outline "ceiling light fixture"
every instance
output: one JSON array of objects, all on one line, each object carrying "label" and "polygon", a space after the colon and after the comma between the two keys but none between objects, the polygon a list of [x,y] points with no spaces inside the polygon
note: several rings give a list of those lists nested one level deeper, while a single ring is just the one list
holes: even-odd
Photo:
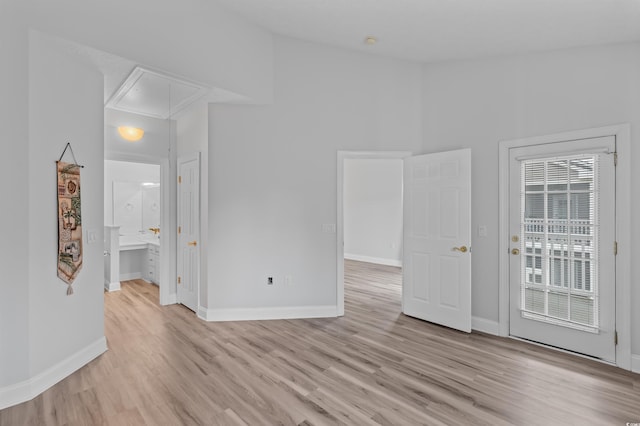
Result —
[{"label": "ceiling light fixture", "polygon": [[369,36],[365,38],[365,43],[368,45],[373,45],[377,43],[377,39],[376,38],[372,36]]},{"label": "ceiling light fixture", "polygon": [[119,126],[118,131],[119,135],[124,139],[131,142],[135,142],[140,140],[144,134],[144,130],[140,128],[133,127],[127,126]]}]

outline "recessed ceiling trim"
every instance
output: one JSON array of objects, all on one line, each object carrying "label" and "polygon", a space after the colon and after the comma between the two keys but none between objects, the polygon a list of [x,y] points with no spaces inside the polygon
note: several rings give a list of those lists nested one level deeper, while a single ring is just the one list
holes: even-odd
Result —
[{"label": "recessed ceiling trim", "polygon": [[[136,66],[122,84],[105,103],[105,107],[118,110],[160,119],[168,119],[208,93],[210,89],[203,85],[175,76],[141,67]],[[166,86],[166,90],[153,90],[159,86]]]}]

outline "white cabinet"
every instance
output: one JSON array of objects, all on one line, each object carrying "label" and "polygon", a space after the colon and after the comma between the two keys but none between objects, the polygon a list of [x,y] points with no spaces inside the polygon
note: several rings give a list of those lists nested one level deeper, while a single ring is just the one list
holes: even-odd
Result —
[{"label": "white cabinet", "polygon": [[156,284],[159,284],[159,247],[155,245],[149,244],[147,251],[147,258],[148,258],[146,271],[146,278],[147,280]]}]

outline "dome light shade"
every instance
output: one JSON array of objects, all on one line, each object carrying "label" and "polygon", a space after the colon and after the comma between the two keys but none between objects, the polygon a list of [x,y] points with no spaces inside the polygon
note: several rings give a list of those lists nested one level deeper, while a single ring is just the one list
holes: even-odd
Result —
[{"label": "dome light shade", "polygon": [[140,140],[144,134],[144,130],[140,128],[133,127],[127,126],[119,126],[118,131],[119,135],[124,139],[131,142],[135,142]]}]

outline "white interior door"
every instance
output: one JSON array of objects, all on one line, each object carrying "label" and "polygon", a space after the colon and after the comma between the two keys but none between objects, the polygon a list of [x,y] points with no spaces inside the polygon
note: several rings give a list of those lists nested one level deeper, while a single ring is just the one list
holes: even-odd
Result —
[{"label": "white interior door", "polygon": [[611,362],[615,362],[615,169],[614,162],[615,138],[613,136],[515,148],[510,149],[510,335],[599,358]]},{"label": "white interior door", "polygon": [[178,213],[177,217],[178,229],[177,271],[178,275],[177,283],[177,301],[195,312],[198,306],[199,272],[200,218],[200,204],[199,200],[200,188],[200,153],[194,154],[178,158]]},{"label": "white interior door", "polygon": [[410,157],[404,159],[403,203],[404,207],[403,244],[403,312],[408,315],[467,332],[471,332],[471,172],[471,149],[465,149]]}]

